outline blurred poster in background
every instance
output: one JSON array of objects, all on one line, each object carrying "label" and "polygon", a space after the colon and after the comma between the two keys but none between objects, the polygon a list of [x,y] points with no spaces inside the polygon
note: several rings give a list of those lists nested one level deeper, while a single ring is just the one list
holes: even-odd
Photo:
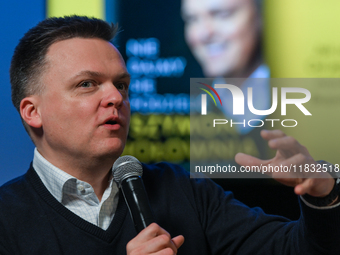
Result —
[{"label": "blurred poster in background", "polygon": [[190,89],[190,77],[196,76],[201,77],[202,73],[199,66],[194,59],[184,39],[184,25],[180,13],[180,1],[163,2],[155,0],[148,1],[129,0],[116,3],[116,19],[121,29],[115,41],[116,45],[125,59],[128,71],[131,75],[130,89],[129,93],[131,108],[131,122],[128,142],[123,154],[133,155],[145,163],[164,161],[179,163],[186,166],[189,161],[190,149],[189,145],[190,133],[190,99],[189,95]]},{"label": "blurred poster in background", "polygon": [[[329,3],[302,1],[298,3],[294,1],[228,0],[177,0],[169,2],[129,0],[115,3],[115,19],[120,25],[122,32],[117,36],[116,44],[122,53],[133,79],[130,86],[132,116],[129,142],[124,153],[134,155],[146,162],[155,162],[164,160],[178,163],[189,162],[189,90],[190,78],[212,78],[211,85],[224,83],[226,78],[244,78],[245,82],[238,85],[246,96],[248,88],[246,78],[334,78],[340,76],[340,37],[336,30],[336,25],[339,18],[336,12],[340,3],[334,0]],[[340,119],[337,114],[340,109],[338,97],[340,93],[340,85],[324,86],[316,81],[309,87],[312,97],[308,106],[320,117],[320,112],[324,112],[324,119],[318,120],[312,118],[299,123],[299,129],[285,128],[284,132],[295,137],[309,149],[315,159],[324,159],[336,164],[340,144],[340,140],[337,136],[336,130],[340,123]],[[264,141],[260,137],[260,130],[236,126],[228,131],[230,135],[230,152],[227,156],[231,163],[236,152],[246,152],[258,157],[267,158],[271,155]],[[271,85],[263,83],[257,87],[258,94],[254,96],[254,107],[260,110],[269,109],[272,103]],[[230,119],[230,107],[226,103],[220,110]],[[222,101],[231,101],[230,93],[221,94]],[[322,133],[322,138],[315,135]],[[295,117],[293,111],[290,116]]]},{"label": "blurred poster in background", "polygon": [[[190,148],[189,144],[190,134],[190,78],[199,77],[206,77],[213,78],[212,83],[224,83],[224,77],[263,78],[269,78],[269,68],[263,63],[261,47],[262,23],[261,2],[250,0],[177,0],[169,2],[129,0],[117,3],[115,11],[117,20],[122,30],[115,42],[122,54],[126,62],[127,68],[132,77],[130,87],[131,121],[129,141],[123,154],[133,155],[145,162],[169,161],[179,163],[187,167],[190,156]],[[236,127],[229,130],[230,136],[230,152],[226,156],[230,162],[234,162],[234,157],[237,152],[246,152],[258,157],[265,158],[267,154],[265,143],[260,137],[258,129]],[[265,108],[270,104],[269,93],[269,84],[262,84],[261,95],[254,103],[258,108]],[[246,82],[239,85],[242,90],[246,91],[248,86]],[[229,112],[228,106],[220,109],[228,116]],[[230,94],[222,95],[222,99],[229,100]],[[196,101],[191,97],[191,102]]]}]

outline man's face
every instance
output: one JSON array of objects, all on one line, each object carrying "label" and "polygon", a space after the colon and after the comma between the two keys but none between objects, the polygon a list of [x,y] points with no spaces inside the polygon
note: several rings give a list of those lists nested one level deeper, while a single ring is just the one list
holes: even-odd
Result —
[{"label": "man's face", "polygon": [[41,118],[43,134],[40,149],[41,154],[52,162],[56,161],[55,156],[61,157],[65,156],[80,159],[87,159],[107,157],[117,158],[122,153],[127,137],[130,118],[130,107],[128,97],[128,89],[130,78],[121,55],[113,45],[101,39],[92,39],[74,38],[57,42],[51,45],[46,55],[47,63],[41,79],[44,89],[39,98],[40,102],[38,108]]},{"label": "man's face", "polygon": [[193,54],[202,67],[204,74],[208,77],[237,76],[242,75],[250,63],[252,55],[258,43],[259,33],[259,19],[254,0],[182,0],[182,15],[185,22],[185,34],[186,40]]}]

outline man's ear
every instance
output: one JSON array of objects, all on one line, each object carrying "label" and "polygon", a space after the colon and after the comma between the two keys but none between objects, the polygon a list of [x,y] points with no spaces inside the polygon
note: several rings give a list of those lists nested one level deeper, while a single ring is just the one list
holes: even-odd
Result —
[{"label": "man's ear", "polygon": [[20,104],[20,113],[23,120],[30,126],[36,128],[41,128],[42,126],[41,116],[38,110],[38,105],[39,101],[37,97],[38,96],[33,95],[22,99],[22,100]]}]

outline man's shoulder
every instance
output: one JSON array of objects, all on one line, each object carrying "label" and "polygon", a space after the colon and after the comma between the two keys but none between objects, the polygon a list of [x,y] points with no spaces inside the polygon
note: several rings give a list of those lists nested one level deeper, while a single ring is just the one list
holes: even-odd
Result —
[{"label": "man's shoulder", "polygon": [[216,185],[214,182],[213,183],[209,177],[209,176],[202,174],[204,173],[199,173],[191,172],[182,166],[181,165],[165,162],[159,162],[161,163],[149,164],[142,164],[143,166],[143,175],[150,176],[157,179],[164,178],[168,180],[172,178],[176,179],[177,181],[180,180],[185,180],[192,181],[200,183],[201,182],[210,182]]},{"label": "man's shoulder", "polygon": [[160,163],[148,164],[144,164],[143,162],[143,180],[145,181],[156,182],[161,183],[166,182],[166,185],[171,184],[169,183],[175,182],[180,185],[181,184],[189,184],[191,179],[190,176],[190,172],[180,165],[166,162],[158,162]]},{"label": "man's shoulder", "polygon": [[30,185],[27,177],[27,173],[23,175],[11,180],[4,184],[0,187],[0,207],[3,208],[8,205],[18,204],[27,198],[30,189]]},{"label": "man's shoulder", "polygon": [[13,195],[17,192],[15,191],[20,191],[23,185],[25,185],[25,175],[22,175],[11,180],[1,186],[0,187],[0,197],[8,195],[8,196]]},{"label": "man's shoulder", "polygon": [[160,162],[158,163],[150,164],[146,164],[142,163],[143,169],[143,173],[147,174],[148,175],[154,175],[158,177],[160,177],[164,175],[173,175],[174,177],[178,177],[180,176],[185,177],[189,177],[189,172],[180,165],[166,162]]},{"label": "man's shoulder", "polygon": [[209,186],[213,189],[219,189],[222,191],[224,190],[220,187],[209,178],[202,174],[198,174],[190,172],[180,165],[166,162],[159,162],[161,163],[149,164],[143,164],[143,180],[149,185],[157,185],[163,188],[167,187],[171,187],[173,189],[176,187],[181,189],[201,191]]}]

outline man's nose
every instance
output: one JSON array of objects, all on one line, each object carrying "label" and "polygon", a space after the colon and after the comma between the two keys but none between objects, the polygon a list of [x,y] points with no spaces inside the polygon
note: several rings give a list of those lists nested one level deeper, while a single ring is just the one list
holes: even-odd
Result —
[{"label": "man's nose", "polygon": [[104,96],[102,102],[102,106],[107,107],[109,107],[113,106],[118,109],[120,108],[122,104],[124,99],[123,96],[120,91],[116,88],[114,84],[107,84],[106,86],[105,84],[105,89],[103,90]]},{"label": "man's nose", "polygon": [[197,27],[197,35],[199,40],[202,41],[209,41],[213,36],[215,32],[214,22],[210,19],[206,18],[205,19],[201,19],[198,26]]}]

